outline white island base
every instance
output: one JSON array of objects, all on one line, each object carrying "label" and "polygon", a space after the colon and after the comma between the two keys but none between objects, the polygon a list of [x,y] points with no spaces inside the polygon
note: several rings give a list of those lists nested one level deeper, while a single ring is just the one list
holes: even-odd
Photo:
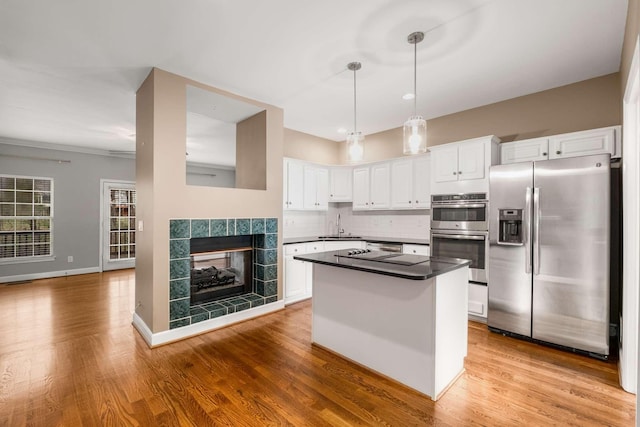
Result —
[{"label": "white island base", "polygon": [[423,393],[436,401],[464,371],[464,359],[467,353],[467,286],[468,270],[467,266],[423,280],[414,280],[319,264],[313,264],[313,299],[312,342],[316,344]]}]

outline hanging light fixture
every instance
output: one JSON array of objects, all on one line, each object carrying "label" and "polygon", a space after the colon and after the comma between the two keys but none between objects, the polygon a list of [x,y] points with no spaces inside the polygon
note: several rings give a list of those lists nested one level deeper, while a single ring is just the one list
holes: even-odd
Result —
[{"label": "hanging light fixture", "polygon": [[361,69],[361,62],[352,62],[347,65],[348,69],[353,71],[354,85],[354,124],[353,131],[348,134],[346,138],[349,161],[352,162],[357,162],[363,160],[364,146],[363,148],[364,135],[360,132],[357,131],[356,100],[356,71]]},{"label": "hanging light fixture", "polygon": [[417,98],[416,82],[417,78],[417,44],[421,42],[424,38],[424,32],[414,32],[409,35],[407,39],[409,43],[414,45],[414,91],[413,95],[414,105],[414,115],[409,118],[404,124],[403,139],[403,154],[414,154],[423,153],[427,151],[426,136],[426,129],[427,127],[426,120],[416,112]]}]

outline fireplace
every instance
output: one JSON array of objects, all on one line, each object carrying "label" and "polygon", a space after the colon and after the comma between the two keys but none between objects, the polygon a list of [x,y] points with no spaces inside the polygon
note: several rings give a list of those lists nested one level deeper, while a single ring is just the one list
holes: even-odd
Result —
[{"label": "fireplace", "polygon": [[203,304],[229,297],[252,292],[252,272],[253,260],[252,235],[242,236],[214,237],[192,238],[190,242],[190,305]]},{"label": "fireplace", "polygon": [[[181,218],[169,220],[169,329],[182,327],[251,309],[278,301],[278,218],[215,218],[211,219],[193,218]],[[217,283],[211,283],[210,277],[196,283],[210,282],[208,286],[201,285],[200,288],[219,288],[215,291],[235,293],[233,296],[214,296],[217,300],[210,302],[192,303],[191,288],[191,268],[207,268],[211,266],[216,268],[208,270],[209,276],[214,272],[219,279]],[[216,274],[221,269],[234,274],[234,287],[237,279],[245,284],[243,290],[222,287],[231,285],[230,274]],[[244,270],[240,274],[240,264]]]}]

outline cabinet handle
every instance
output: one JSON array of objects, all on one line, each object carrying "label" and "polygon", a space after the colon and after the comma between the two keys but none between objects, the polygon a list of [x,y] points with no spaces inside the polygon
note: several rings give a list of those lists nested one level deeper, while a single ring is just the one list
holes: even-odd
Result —
[{"label": "cabinet handle", "polygon": [[458,171],[458,175],[462,175],[462,172],[460,171]]},{"label": "cabinet handle", "polygon": [[548,153],[544,152],[543,151],[542,156],[547,156],[547,154]]},{"label": "cabinet handle", "polygon": [[556,154],[559,155],[561,154],[561,151],[556,151]]},{"label": "cabinet handle", "polygon": [[417,201],[416,199],[415,203],[419,203],[418,199]]},{"label": "cabinet handle", "polygon": [[330,193],[330,197],[333,197],[335,195],[331,194]]},{"label": "cabinet handle", "polygon": [[453,171],[453,175],[457,175],[457,172],[455,171]]},{"label": "cabinet handle", "polygon": [[414,248],[413,253],[416,253],[416,250]]},{"label": "cabinet handle", "polygon": [[410,205],[412,202],[410,199],[409,201]]},{"label": "cabinet handle", "polygon": [[364,204],[369,205],[369,203],[367,202]]}]

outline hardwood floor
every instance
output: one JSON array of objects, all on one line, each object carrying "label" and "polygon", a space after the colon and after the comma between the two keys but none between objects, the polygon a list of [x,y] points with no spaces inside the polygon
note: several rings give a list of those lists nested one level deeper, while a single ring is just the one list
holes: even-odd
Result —
[{"label": "hardwood floor", "polygon": [[124,271],[42,280],[20,285],[0,285],[0,426],[100,426],[224,425],[243,426],[282,425],[304,426],[405,425],[519,425],[634,426],[636,397],[623,391],[618,384],[616,365],[488,333],[485,325],[469,322],[469,348],[465,373],[441,399],[435,403],[420,394],[310,345],[311,304],[307,301],[287,307],[283,311],[151,350],[130,324],[134,298],[134,271]]}]

